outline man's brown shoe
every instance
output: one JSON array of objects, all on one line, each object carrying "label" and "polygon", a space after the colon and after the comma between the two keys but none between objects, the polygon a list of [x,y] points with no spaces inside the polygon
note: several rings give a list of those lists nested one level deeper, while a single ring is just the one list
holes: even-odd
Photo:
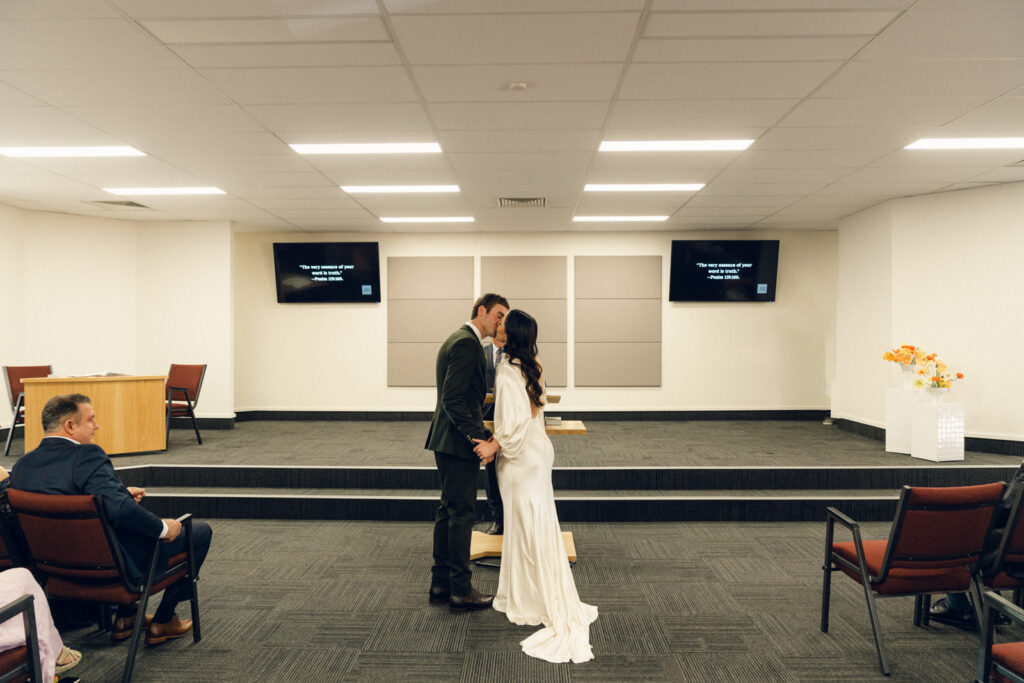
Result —
[{"label": "man's brown shoe", "polygon": [[462,613],[467,611],[487,609],[491,607],[493,600],[493,596],[487,595],[483,595],[474,588],[468,595],[462,597],[451,595],[449,602],[449,608],[451,613]]},{"label": "man's brown shoe", "polygon": [[[111,639],[114,641],[120,641],[130,638],[135,624],[135,616],[123,618],[116,618],[113,623],[111,631]],[[154,614],[145,614],[145,625],[148,626],[151,624]]]},{"label": "man's brown shoe", "polygon": [[429,591],[429,602],[432,604],[444,604],[449,602],[450,598],[450,591],[447,587],[432,585]]},{"label": "man's brown shoe", "polygon": [[175,616],[168,622],[163,624],[154,622],[149,625],[147,629],[145,641],[147,645],[156,645],[162,643],[167,640],[182,637],[191,631],[192,627],[192,620],[182,620]]}]

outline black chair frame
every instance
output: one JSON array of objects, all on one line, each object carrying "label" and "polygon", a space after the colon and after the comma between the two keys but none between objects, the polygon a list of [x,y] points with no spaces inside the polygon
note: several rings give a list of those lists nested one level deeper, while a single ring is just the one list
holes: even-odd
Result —
[{"label": "black chair frame", "polygon": [[[167,393],[166,424],[166,429],[167,439],[169,439],[171,420],[172,407],[175,392],[181,392],[184,396],[184,401],[196,435],[198,444],[201,445],[202,441],[198,426],[197,419],[194,410],[196,399],[191,397],[188,389],[183,387],[176,387],[168,385],[166,389]],[[201,373],[196,389],[197,397],[202,385],[205,376],[205,366]]]},{"label": "black chair frame", "polygon": [[[113,530],[113,526],[99,497],[93,495],[93,502],[109,546],[117,572],[125,589],[129,592],[139,594],[137,613],[130,643],[130,650],[122,675],[122,683],[128,683],[131,679],[140,640],[145,621],[144,617],[151,590],[154,585],[184,568],[192,586],[190,598],[193,640],[199,643],[201,635],[197,585],[198,578],[195,556],[191,514],[187,513],[177,519],[186,538],[186,558],[160,572],[157,566],[160,553],[160,539],[155,540],[149,559],[147,571],[141,583],[132,583],[128,578],[128,572],[123,549]],[[33,558],[37,573],[45,577],[48,569],[110,569],[110,566],[83,567],[82,565],[48,562]],[[74,513],[46,514],[49,518],[75,519],[87,519],[93,516]],[[4,491],[0,496],[6,504],[7,495]],[[32,512],[38,516],[45,516],[40,513]]]},{"label": "black chair frame", "polygon": [[11,670],[0,675],[0,683],[6,683],[27,674],[33,683],[42,683],[42,674],[39,656],[39,641],[34,609],[34,595],[26,594],[0,608],[0,622],[4,622],[21,614],[23,619],[26,638],[25,646],[27,651],[26,661]]},{"label": "black chair frame", "polygon": [[[20,392],[13,402],[13,419],[7,435],[4,452],[4,456],[8,457],[13,440],[15,428],[20,425],[24,425],[25,421],[25,417],[23,412],[24,402],[24,392]],[[10,388],[8,385],[8,393],[10,393]]]},{"label": "black chair frame", "polygon": [[996,615],[1000,614],[1006,617],[1019,626],[1024,627],[1024,610],[991,590],[984,593],[984,603],[980,646],[975,683],[989,683],[992,670],[1013,683],[1024,683],[1024,677],[1017,673],[992,660],[992,648],[994,639]]}]

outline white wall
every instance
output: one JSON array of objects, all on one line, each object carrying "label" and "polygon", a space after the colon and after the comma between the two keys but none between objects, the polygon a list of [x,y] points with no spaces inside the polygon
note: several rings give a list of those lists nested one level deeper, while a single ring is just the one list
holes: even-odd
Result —
[{"label": "white wall", "polygon": [[[1024,296],[1024,273],[1019,266],[1024,249],[1024,184],[1016,183],[892,201],[887,209],[864,212],[840,224],[840,294],[837,326],[839,337],[849,343],[840,347],[837,362],[844,382],[858,385],[833,403],[833,414],[884,427],[884,389],[898,384],[897,371],[879,358],[886,347],[904,343],[918,345],[941,356],[953,371],[964,371],[966,380],[954,384],[950,400],[964,404],[966,433],[971,436],[1024,440],[1024,365],[1017,358],[1024,338],[1024,317],[1020,313]],[[880,287],[858,288],[858,277],[842,267],[847,253],[876,253],[881,271],[888,265],[889,294]],[[882,318],[889,318],[890,337],[882,339]],[[887,234],[890,251],[882,249]],[[853,336],[860,329],[866,334]]]},{"label": "white wall", "polygon": [[[461,234],[431,235],[382,233],[304,234],[235,233],[235,390],[237,410],[431,410],[436,396],[432,388],[388,388],[386,379],[387,257],[396,256],[568,255],[570,313],[572,309],[572,255],[658,254],[663,255],[663,386],[646,388],[573,388],[571,330],[570,339],[569,388],[563,391],[565,409],[686,410],[743,409],[827,409],[827,381],[833,345],[837,233],[833,232],[831,232],[653,233]],[[777,302],[769,304],[685,304],[667,302],[671,239],[675,238],[777,238],[781,240]],[[377,241],[381,244],[382,304],[276,304],[271,243],[297,241]]]},{"label": "white wall", "polygon": [[[4,296],[0,342],[0,363],[7,365],[51,364],[56,375],[77,375],[113,371],[134,374],[166,374],[169,363],[203,359],[217,366],[209,370],[198,412],[202,416],[233,416],[233,342],[231,334],[231,227],[229,223],[165,223],[151,225],[129,221],[29,211],[0,205],[0,282]],[[0,408],[0,427],[11,425],[10,408],[5,400]]]}]

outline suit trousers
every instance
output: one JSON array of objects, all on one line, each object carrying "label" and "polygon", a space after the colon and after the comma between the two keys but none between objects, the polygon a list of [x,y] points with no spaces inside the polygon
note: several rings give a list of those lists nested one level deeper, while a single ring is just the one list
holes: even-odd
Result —
[{"label": "suit trousers", "polygon": [[[197,573],[202,565],[210,548],[212,537],[212,529],[208,523],[193,519],[192,523],[193,541]],[[165,590],[162,602],[174,605],[191,598],[191,581],[186,577],[177,581]],[[175,540],[160,544],[159,566],[166,567],[168,560],[176,555],[186,551],[185,534],[181,533]]]},{"label": "suit trousers", "polygon": [[461,597],[468,595],[472,589],[469,559],[473,525],[475,521],[476,494],[480,462],[475,456],[472,460],[441,452],[435,451],[435,459],[440,477],[441,497],[435,520],[433,539],[433,552],[432,585],[450,588],[452,594]]}]

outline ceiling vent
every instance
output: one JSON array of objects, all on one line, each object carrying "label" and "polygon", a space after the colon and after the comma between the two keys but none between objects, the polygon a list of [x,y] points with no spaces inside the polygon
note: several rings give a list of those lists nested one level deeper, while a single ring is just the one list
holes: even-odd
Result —
[{"label": "ceiling vent", "polygon": [[98,201],[90,201],[82,202],[87,204],[97,206],[101,208],[112,210],[119,209],[151,209],[149,207],[133,201],[127,200],[112,200],[108,201],[104,200]]},{"label": "ceiling vent", "polygon": [[546,207],[546,197],[500,197],[498,200],[498,208],[504,208],[531,207]]}]

